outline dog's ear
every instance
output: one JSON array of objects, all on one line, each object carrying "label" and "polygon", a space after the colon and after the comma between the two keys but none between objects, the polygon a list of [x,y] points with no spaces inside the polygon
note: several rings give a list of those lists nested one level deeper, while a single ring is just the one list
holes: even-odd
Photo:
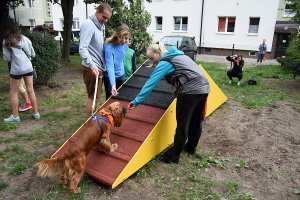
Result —
[{"label": "dog's ear", "polygon": [[121,107],[114,109],[111,111],[114,118],[114,124],[116,127],[120,127],[122,122],[123,116],[123,112]]},{"label": "dog's ear", "polygon": [[115,102],[111,104],[108,107],[108,109],[111,113],[114,119],[114,125],[117,127],[121,126],[122,121],[123,117],[124,115],[125,117],[126,111],[127,111],[125,107],[123,106],[118,102]]}]

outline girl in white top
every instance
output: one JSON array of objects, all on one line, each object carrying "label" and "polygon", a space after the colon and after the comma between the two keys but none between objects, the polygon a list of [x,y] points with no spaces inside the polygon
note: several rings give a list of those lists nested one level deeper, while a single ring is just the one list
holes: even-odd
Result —
[{"label": "girl in white top", "polygon": [[37,103],[35,94],[33,86],[33,67],[31,62],[31,58],[35,57],[35,52],[29,39],[21,34],[20,28],[14,22],[6,31],[4,36],[3,45],[3,56],[6,61],[10,63],[9,75],[10,77],[10,98],[12,106],[12,115],[5,119],[4,118],[4,122],[20,123],[20,119],[18,111],[18,91],[21,79],[23,76],[27,90],[33,109],[33,119],[40,119],[40,115],[37,109]]}]

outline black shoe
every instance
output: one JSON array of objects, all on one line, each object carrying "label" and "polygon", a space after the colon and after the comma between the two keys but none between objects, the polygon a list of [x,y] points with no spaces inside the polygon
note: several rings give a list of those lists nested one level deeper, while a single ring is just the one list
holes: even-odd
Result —
[{"label": "black shoe", "polygon": [[189,148],[189,147],[185,145],[183,149],[184,151],[191,155],[194,155],[196,151],[196,148]]},{"label": "black shoe", "polygon": [[165,153],[160,156],[159,160],[165,163],[171,164],[169,163],[175,163],[175,164],[179,163],[179,156],[173,152],[173,147],[169,148],[166,152],[165,150]]},{"label": "black shoe", "polygon": [[175,158],[172,159],[167,156],[163,155],[159,157],[159,160],[165,163],[170,164],[175,163],[173,164],[178,164],[179,162],[179,158],[175,159],[177,158],[173,159]]}]

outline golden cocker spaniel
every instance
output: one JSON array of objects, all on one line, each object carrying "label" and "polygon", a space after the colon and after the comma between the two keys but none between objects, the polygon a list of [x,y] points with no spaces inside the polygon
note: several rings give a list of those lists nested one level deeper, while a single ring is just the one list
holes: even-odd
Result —
[{"label": "golden cocker spaniel", "polygon": [[98,116],[92,116],[93,120],[89,123],[84,126],[83,132],[74,142],[70,147],[66,153],[58,157],[54,158],[47,159],[43,159],[37,163],[38,169],[37,175],[41,177],[53,177],[59,174],[60,178],[59,183],[62,184],[68,184],[70,190],[75,193],[80,193],[80,190],[77,186],[79,183],[85,172],[86,166],[86,160],[87,156],[91,149],[95,146],[101,151],[108,153],[115,151],[119,145],[110,143],[110,132],[112,127],[114,126],[118,127],[121,126],[122,120],[126,113],[126,108],[119,103],[121,102],[114,102],[107,107],[98,112]]}]

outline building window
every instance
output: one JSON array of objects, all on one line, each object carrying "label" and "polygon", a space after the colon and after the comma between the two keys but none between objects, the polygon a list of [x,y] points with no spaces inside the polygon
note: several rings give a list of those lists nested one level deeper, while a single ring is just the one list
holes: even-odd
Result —
[{"label": "building window", "polygon": [[256,56],[256,51],[250,51],[249,54],[249,56]]},{"label": "building window", "polygon": [[155,17],[156,19],[156,30],[162,30],[162,26],[163,18],[161,17]]},{"label": "building window", "polygon": [[34,7],[34,1],[32,0],[28,0],[28,2],[29,8]]},{"label": "building window", "polygon": [[51,9],[50,2],[47,2],[47,10],[48,18],[51,18]]},{"label": "building window", "polygon": [[234,32],[235,26],[235,22],[236,18],[234,17],[219,17],[218,28],[218,32]]},{"label": "building window", "polygon": [[248,33],[258,33],[260,18],[250,18],[249,23],[249,28]]},{"label": "building window", "polygon": [[60,18],[60,22],[61,28],[62,30],[64,26],[64,19],[62,18]]},{"label": "building window", "polygon": [[286,3],[284,11],[284,16],[282,17],[293,17],[295,14],[292,9],[292,4],[290,3]]},{"label": "building window", "polygon": [[75,0],[74,3],[74,5],[78,5],[79,4],[79,0]]},{"label": "building window", "polygon": [[79,21],[78,17],[77,19],[73,19],[72,28],[74,30],[79,30],[80,28]]},{"label": "building window", "polygon": [[31,27],[35,27],[36,25],[35,19],[29,19],[29,22]]},{"label": "building window", "polygon": [[174,30],[185,31],[187,31],[188,25],[188,17],[174,17]]}]

